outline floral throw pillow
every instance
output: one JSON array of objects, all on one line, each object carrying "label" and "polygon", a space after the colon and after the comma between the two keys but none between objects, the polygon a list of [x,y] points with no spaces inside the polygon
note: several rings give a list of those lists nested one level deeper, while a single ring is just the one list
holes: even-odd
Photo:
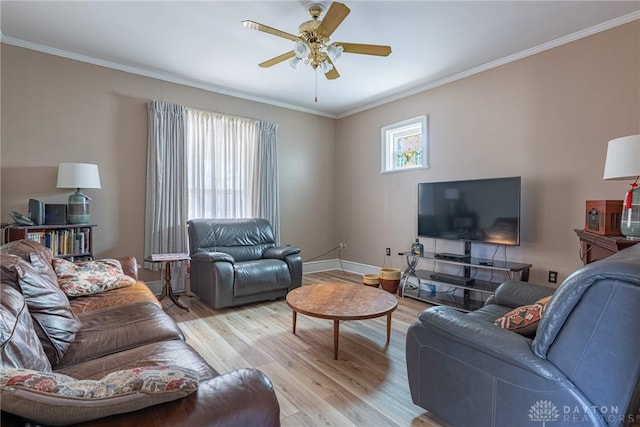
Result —
[{"label": "floral throw pillow", "polygon": [[67,296],[72,297],[95,294],[109,290],[134,285],[136,280],[124,274],[120,262],[114,259],[106,259],[91,261],[79,261],[74,263],[60,258],[55,258],[52,262],[57,278],[59,287]]},{"label": "floral throw pillow", "polygon": [[194,392],[198,386],[198,374],[190,369],[174,366],[149,366],[119,371],[108,374],[100,380],[79,380],[60,374],[23,369],[10,368],[0,369],[0,390],[3,410],[45,425],[64,425],[88,421],[116,414],[130,412],[146,407],[182,398]]}]

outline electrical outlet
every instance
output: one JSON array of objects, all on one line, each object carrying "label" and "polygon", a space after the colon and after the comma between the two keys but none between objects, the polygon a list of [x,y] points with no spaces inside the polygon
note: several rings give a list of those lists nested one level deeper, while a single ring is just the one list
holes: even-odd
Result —
[{"label": "electrical outlet", "polygon": [[549,271],[548,274],[548,282],[551,283],[557,283],[557,277],[558,273],[554,271]]},{"label": "electrical outlet", "polygon": [[339,243],[339,248],[342,250],[347,250],[347,246],[346,243],[341,243],[343,242]]},{"label": "electrical outlet", "polygon": [[390,248],[386,248],[386,256],[390,256],[391,254],[391,250]]}]

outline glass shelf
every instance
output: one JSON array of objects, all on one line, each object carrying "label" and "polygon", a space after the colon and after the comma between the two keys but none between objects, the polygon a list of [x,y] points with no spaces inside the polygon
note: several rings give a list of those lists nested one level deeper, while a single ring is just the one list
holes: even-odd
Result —
[{"label": "glass shelf", "polygon": [[[402,276],[401,283],[401,296],[406,296],[432,304],[450,306],[465,312],[476,310],[484,305],[484,300],[494,293],[497,288],[502,282],[495,282],[474,278],[472,283],[460,283],[458,278],[470,278],[470,269],[474,268],[511,273],[519,273],[521,281],[527,281],[532,264],[494,260],[483,258],[461,256],[461,259],[443,258],[436,253],[427,252],[419,256],[414,255],[410,252],[402,252],[398,254],[406,257],[407,267]],[[428,260],[440,263],[463,267],[463,275],[450,275],[451,279],[447,280],[447,274],[423,269],[416,269],[421,260]],[[423,285],[435,285],[434,289],[441,285],[453,288],[453,291],[439,292],[423,289]],[[418,284],[409,283],[410,278],[418,279]],[[457,289],[462,290],[462,295],[454,294]],[[440,278],[432,278],[432,274],[439,274]],[[482,300],[472,298],[472,292],[474,292],[473,296],[482,298]],[[446,255],[456,257],[455,253]]]},{"label": "glass shelf", "polygon": [[398,255],[420,258],[437,261],[442,263],[494,270],[517,272],[528,270],[532,267],[532,264],[521,263],[487,259],[488,258],[481,258],[471,257],[464,261],[447,259],[438,257],[436,253],[425,252],[425,254],[420,256],[413,255],[411,252],[402,252]]}]

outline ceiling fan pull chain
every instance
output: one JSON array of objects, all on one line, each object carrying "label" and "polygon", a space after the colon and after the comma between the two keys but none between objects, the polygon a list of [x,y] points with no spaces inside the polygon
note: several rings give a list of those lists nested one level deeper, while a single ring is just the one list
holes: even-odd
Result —
[{"label": "ceiling fan pull chain", "polygon": [[318,78],[317,77],[318,73],[317,68],[314,70],[315,78],[315,96],[314,101],[316,104],[318,99],[317,96],[317,82]]}]

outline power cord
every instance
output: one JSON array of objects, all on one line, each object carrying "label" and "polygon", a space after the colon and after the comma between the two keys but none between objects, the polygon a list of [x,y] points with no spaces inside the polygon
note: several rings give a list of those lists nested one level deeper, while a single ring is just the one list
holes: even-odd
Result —
[{"label": "power cord", "polygon": [[[491,261],[494,262],[498,251],[499,250],[501,245],[497,245],[493,254],[491,258]],[[506,245],[505,247],[505,259],[506,257]]]},{"label": "power cord", "polygon": [[313,261],[331,253],[337,250],[338,250],[338,259],[340,263],[340,267],[342,272],[346,274],[346,272],[344,269],[342,257],[342,254],[343,248],[339,245],[321,254],[311,258],[302,261],[305,262]]},{"label": "power cord", "polygon": [[19,227],[19,224],[15,223],[3,223],[2,226],[3,231],[2,234],[2,244],[5,244],[9,242],[9,236],[10,230],[14,228]]},{"label": "power cord", "polygon": [[578,252],[578,255],[583,264],[586,258],[586,257],[596,244],[598,240],[602,237],[601,235],[597,235],[592,242],[586,242],[587,249],[583,253],[583,246],[584,245],[580,244],[580,248]]},{"label": "power cord", "polygon": [[337,250],[341,251],[341,247],[339,245],[317,256],[308,259],[302,261],[307,262],[315,260],[329,254],[334,251]]}]

